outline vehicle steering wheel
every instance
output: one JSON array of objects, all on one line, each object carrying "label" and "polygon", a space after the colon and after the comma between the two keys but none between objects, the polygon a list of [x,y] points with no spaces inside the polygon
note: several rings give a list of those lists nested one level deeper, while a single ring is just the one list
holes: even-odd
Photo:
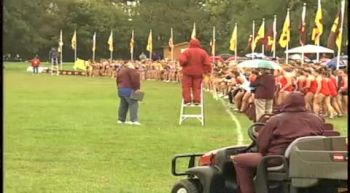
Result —
[{"label": "vehicle steering wheel", "polygon": [[251,139],[253,143],[256,143],[257,136],[258,132],[256,130],[257,127],[261,127],[265,125],[265,123],[260,122],[257,122],[253,123],[250,127],[249,125],[248,131],[248,135],[250,139]]}]

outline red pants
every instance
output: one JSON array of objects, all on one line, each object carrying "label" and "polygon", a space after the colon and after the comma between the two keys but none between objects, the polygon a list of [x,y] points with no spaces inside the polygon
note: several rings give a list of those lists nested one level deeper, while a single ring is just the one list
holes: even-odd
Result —
[{"label": "red pants", "polygon": [[233,160],[234,166],[236,173],[237,181],[240,189],[240,193],[255,193],[253,180],[254,176],[254,171],[261,161],[263,157],[260,153],[243,153],[235,156],[234,156]]},{"label": "red pants", "polygon": [[191,95],[191,90],[192,92],[193,98],[193,102],[196,103],[200,103],[201,101],[201,87],[202,79],[203,79],[202,75],[186,75],[184,74],[182,78],[182,90],[183,98],[185,103],[190,103],[192,102]]}]

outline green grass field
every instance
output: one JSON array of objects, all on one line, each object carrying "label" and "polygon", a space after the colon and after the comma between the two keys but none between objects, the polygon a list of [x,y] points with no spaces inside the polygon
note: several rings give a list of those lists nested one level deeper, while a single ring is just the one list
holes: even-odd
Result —
[{"label": "green grass field", "polygon": [[[140,105],[140,121],[143,126],[117,125],[117,109],[119,100],[116,94],[115,80],[108,78],[92,78],[77,76],[51,76],[47,74],[33,75],[24,71],[28,64],[20,63],[5,63],[4,78],[4,184],[6,193],[57,193],[100,193],[159,193],[170,192],[172,185],[178,178],[171,175],[170,169],[172,156],[179,153],[203,152],[225,146],[238,144],[236,125],[225,111],[225,107],[208,93],[205,96],[206,124],[203,128],[197,120],[189,120],[179,127],[178,122],[181,98],[179,84],[148,81],[142,83],[142,87],[146,93],[145,100]],[[251,122],[243,114],[235,114],[243,129],[244,143],[249,143],[246,133],[246,129]],[[343,135],[347,135],[347,118],[332,120]],[[64,69],[71,69],[71,64],[67,64]]]}]

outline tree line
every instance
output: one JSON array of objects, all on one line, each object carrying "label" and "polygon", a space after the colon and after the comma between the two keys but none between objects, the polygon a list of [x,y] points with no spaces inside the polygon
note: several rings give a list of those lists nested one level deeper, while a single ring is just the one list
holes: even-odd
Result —
[{"label": "tree line", "polygon": [[[274,15],[277,15],[277,41],[281,32],[287,9],[290,8],[291,28],[291,47],[298,46],[299,32],[298,32],[303,4],[307,4],[306,18],[307,42],[312,44],[311,35],[317,8],[317,0],[213,0],[141,0],[137,1],[115,0],[37,0],[33,1],[21,0],[5,0],[3,10],[3,53],[20,54],[22,58],[30,58],[37,53],[42,59],[47,59],[50,48],[58,46],[59,32],[63,30],[63,61],[73,61],[74,53],[70,44],[75,29],[77,33],[77,48],[79,58],[88,59],[92,57],[92,38],[95,31],[97,35],[96,52],[96,58],[109,58],[109,54],[107,41],[112,29],[114,34],[114,58],[130,59],[129,46],[132,28],[135,32],[135,57],[142,52],[147,53],[146,48],[149,29],[153,30],[153,50],[159,52],[168,45],[171,26],[174,31],[174,44],[189,41],[194,21],[196,24],[196,34],[205,49],[209,51],[212,32],[212,27],[216,26],[216,50],[218,54],[227,53],[234,54],[228,48],[234,24],[238,22],[238,56],[250,52],[247,48],[249,36],[252,32],[252,21],[256,20],[255,33],[256,33],[264,17],[267,30],[272,24]],[[326,46],[328,36],[337,13],[340,8],[340,0],[322,0],[323,22],[324,31],[321,37],[321,45]],[[343,39],[343,50],[346,50],[347,35],[347,7],[346,5]],[[277,55],[282,56],[284,49],[277,47]],[[262,49],[257,46],[256,51]]]}]

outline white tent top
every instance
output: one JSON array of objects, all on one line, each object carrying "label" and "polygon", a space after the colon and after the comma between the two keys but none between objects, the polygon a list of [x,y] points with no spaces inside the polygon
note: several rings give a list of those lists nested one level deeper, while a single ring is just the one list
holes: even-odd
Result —
[{"label": "white tent top", "polygon": [[308,44],[308,45],[301,46],[290,49],[287,51],[284,52],[286,53],[333,53],[335,52],[331,49],[329,49],[325,47],[313,45]]}]

